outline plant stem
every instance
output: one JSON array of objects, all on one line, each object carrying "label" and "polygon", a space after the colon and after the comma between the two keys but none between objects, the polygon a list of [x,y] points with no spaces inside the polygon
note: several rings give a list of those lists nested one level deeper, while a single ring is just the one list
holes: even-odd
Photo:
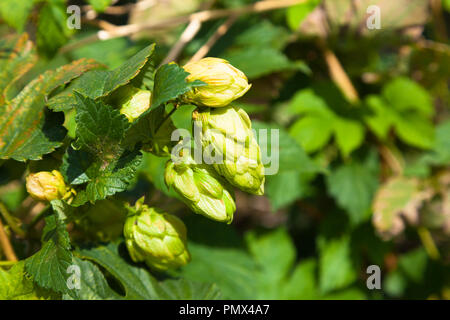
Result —
[{"label": "plant stem", "polygon": [[17,257],[12,246],[8,237],[4,229],[3,223],[2,222],[0,218],[0,246],[2,247],[6,257],[9,261],[18,261]]},{"label": "plant stem", "polygon": [[440,256],[439,252],[431,235],[431,234],[427,228],[423,227],[419,227],[417,230],[422,243],[429,257],[434,260],[439,260]]},{"label": "plant stem", "polygon": [[18,262],[16,261],[0,261],[0,267],[6,267],[14,265],[14,264]]},{"label": "plant stem", "polygon": [[11,216],[11,215],[4,204],[1,201],[0,203],[0,212],[3,217],[7,223],[15,233],[21,237],[25,237],[25,231],[16,223],[15,218]]},{"label": "plant stem", "polygon": [[120,26],[116,26],[113,31],[100,30],[93,35],[86,37],[75,43],[68,44],[60,49],[60,53],[65,53],[70,51],[97,41],[102,41],[119,37],[129,36],[145,30],[159,30],[176,26],[182,24],[188,23],[193,20],[197,20],[201,23],[207,21],[231,16],[232,15],[239,15],[257,13],[285,8],[298,4],[306,2],[306,0],[263,0],[249,5],[236,8],[226,9],[205,10],[193,13],[189,15],[172,17],[161,21],[151,21],[151,20],[141,24],[131,24]]},{"label": "plant stem", "polygon": [[161,128],[165,121],[167,121],[171,116],[177,109],[177,105],[175,105],[171,111],[167,114],[159,124],[155,131],[155,135],[157,133],[160,128]]}]

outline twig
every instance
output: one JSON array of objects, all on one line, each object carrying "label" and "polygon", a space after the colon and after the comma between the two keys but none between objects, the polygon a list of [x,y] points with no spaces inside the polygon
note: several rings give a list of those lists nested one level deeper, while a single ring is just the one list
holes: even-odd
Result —
[{"label": "twig", "polygon": [[425,249],[425,250],[430,258],[436,260],[440,258],[440,255],[438,250],[430,233],[429,230],[424,227],[419,227],[417,230],[422,243]]},{"label": "twig", "polygon": [[278,9],[289,7],[307,1],[305,0],[267,0],[265,1],[260,1],[250,5],[237,8],[227,9],[205,10],[188,15],[169,18],[162,21],[152,22],[148,22],[140,24],[131,24],[123,26],[117,26],[114,31],[109,31],[101,30],[94,34],[83,39],[78,42],[69,44],[61,48],[61,54],[80,47],[100,40],[106,40],[119,37],[127,36],[146,30],[162,29],[175,26],[180,24],[187,23],[193,20],[197,20],[202,23],[203,22],[215,19],[226,17],[233,15],[241,15],[249,13],[256,13]]},{"label": "twig", "polygon": [[0,267],[8,267],[13,265],[18,262],[16,261],[0,261]]},{"label": "twig", "polygon": [[184,31],[175,45],[173,46],[168,54],[161,64],[165,64],[170,62],[176,60],[183,49],[186,45],[188,43],[193,39],[200,29],[201,27],[201,23],[198,19],[193,19],[188,25]]},{"label": "twig", "polygon": [[383,158],[389,167],[393,172],[396,175],[401,175],[403,172],[404,164],[402,163],[402,159],[400,159],[395,155],[394,151],[384,144],[380,144],[379,146],[379,150],[380,154]]},{"label": "twig", "polygon": [[436,36],[439,41],[446,42],[447,37],[446,24],[444,18],[444,16],[442,10],[442,1],[440,0],[430,0],[430,4],[431,8],[434,18],[434,23],[436,32]]},{"label": "twig", "polygon": [[215,43],[225,34],[236,20],[238,17],[238,15],[231,15],[216,31],[199,50],[192,57],[189,61],[190,62],[198,61],[199,60],[206,56],[206,55],[210,50]]},{"label": "twig", "polygon": [[[201,27],[202,23],[197,19],[192,19],[189,23],[185,30],[183,32],[178,40],[172,48],[164,60],[162,61],[161,65],[177,60],[178,57],[181,53],[183,49],[196,35],[199,31]],[[211,8],[214,4],[216,0],[209,0],[211,1],[205,2],[201,5],[200,10],[207,10]]]},{"label": "twig", "polygon": [[326,45],[323,40],[318,42],[320,47],[322,51],[330,73],[331,78],[344,94],[349,101],[353,103],[359,102],[359,97],[357,92],[351,81],[334,52],[329,49]]},{"label": "twig", "polygon": [[15,222],[15,218],[11,216],[11,215],[4,204],[0,202],[0,212],[1,214],[4,218],[7,223],[15,233],[21,237],[25,237],[25,233],[23,229]]},{"label": "twig", "polygon": [[158,132],[158,131],[162,126],[165,122],[166,121],[169,119],[178,108],[178,107],[176,104],[171,111],[167,114],[159,124],[156,129],[155,132],[155,133]]},{"label": "twig", "polygon": [[18,261],[17,257],[12,246],[8,237],[4,229],[3,223],[2,223],[0,219],[0,244],[3,249],[4,252],[6,257],[9,261]]}]

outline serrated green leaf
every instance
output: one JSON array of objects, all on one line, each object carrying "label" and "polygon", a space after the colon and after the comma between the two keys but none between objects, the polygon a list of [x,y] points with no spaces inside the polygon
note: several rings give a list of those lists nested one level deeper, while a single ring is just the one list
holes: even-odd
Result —
[{"label": "serrated green leaf", "polygon": [[205,83],[199,80],[196,80],[192,82],[187,82],[186,77],[190,74],[174,63],[162,65],[156,72],[155,79],[155,83],[152,94],[151,108],[156,108],[162,104],[175,99],[193,89],[193,88],[206,85]]},{"label": "serrated green leaf", "polygon": [[117,158],[121,151],[120,142],[123,138],[125,133],[129,126],[128,119],[117,110],[105,104],[101,101],[97,102],[77,92],[74,92],[77,102],[76,112],[77,110],[76,121],[77,125],[76,134],[77,139],[76,144],[86,149],[104,163],[106,163],[112,159]]},{"label": "serrated green leaf", "polygon": [[157,290],[158,298],[164,300],[214,300],[221,299],[222,295],[219,289],[215,284],[203,283],[182,279],[177,279],[175,280],[167,280],[162,282],[158,284]]},{"label": "serrated green leaf", "polygon": [[[97,267],[91,263],[77,259],[82,267],[89,267],[88,275],[90,278],[81,278],[81,290],[76,298],[86,299],[87,295],[96,298],[142,300],[170,300],[174,299],[189,300],[217,299],[221,298],[221,294],[216,285],[209,283],[202,283],[185,279],[171,279],[159,282],[145,269],[133,265],[128,262],[126,257],[122,252],[125,246],[121,247],[118,243],[110,243],[106,245],[88,249],[81,249],[76,253],[81,257],[92,261],[100,265],[107,270],[109,274],[119,281],[125,292],[125,298],[119,295],[110,289]],[[85,284],[85,288],[83,292],[83,281]],[[95,288],[95,292],[91,290]],[[100,287],[98,291],[97,286]]]},{"label": "serrated green leaf", "polygon": [[415,82],[406,77],[398,77],[386,84],[383,88],[382,94],[386,100],[395,110],[402,111],[414,110],[426,116],[430,116],[435,112],[432,103],[431,98],[427,91]]},{"label": "serrated green leaf", "polygon": [[143,151],[151,152],[156,155],[161,156],[166,156],[170,155],[171,148],[175,145],[176,141],[172,141],[171,138],[172,133],[176,128],[173,123],[171,118],[167,118],[168,115],[165,111],[164,105],[161,105],[153,109],[148,113],[142,115],[132,123],[129,129],[127,130],[123,145],[129,148],[134,148],[137,143],[141,143]]},{"label": "serrated green leaf", "polygon": [[20,36],[9,37],[0,40],[0,50],[2,53],[0,57],[0,107],[8,100],[14,97],[7,93],[13,88],[16,81],[30,70],[34,64],[37,58],[34,46],[33,46],[26,33]]},{"label": "serrated green leaf", "polygon": [[45,226],[42,238],[43,246],[38,252],[25,261],[25,268],[28,274],[30,274],[35,282],[44,288],[53,290],[58,292],[65,293],[69,290],[67,283],[68,276],[67,269],[72,263],[72,254],[70,250],[70,241],[65,222],[61,218],[60,206],[59,208],[56,202],[54,208],[56,212],[45,218]]},{"label": "serrated green leaf", "polygon": [[279,71],[292,69],[296,69],[298,66],[287,58],[281,51],[268,47],[262,48],[258,46],[247,48],[233,51],[223,56],[223,58],[229,61],[234,66],[244,72],[249,79],[257,78]]},{"label": "serrated green leaf", "polygon": [[107,270],[109,273],[121,283],[125,291],[125,299],[157,299],[157,292],[156,290],[157,282],[145,269],[134,266],[126,262],[123,255],[120,254],[118,243],[108,243],[110,244],[89,249],[82,249],[77,252],[82,258],[91,260],[97,263]]},{"label": "serrated green leaf", "polygon": [[288,108],[289,113],[302,115],[289,129],[291,136],[309,153],[317,151],[324,147],[329,141],[334,134],[336,143],[343,156],[347,157],[362,144],[365,132],[364,127],[356,120],[342,116],[334,112],[327,103],[326,99],[331,97],[321,97],[311,89],[304,89],[295,94]]},{"label": "serrated green leaf", "polygon": [[217,284],[226,298],[243,299],[249,299],[254,296],[257,291],[257,284],[255,280],[256,264],[245,251],[235,248],[222,248],[218,247],[214,248],[194,243],[189,243],[189,247],[192,257],[191,263],[181,269],[182,276],[195,281],[209,282],[213,282]]},{"label": "serrated green leaf", "polygon": [[[279,171],[294,171],[306,173],[317,173],[320,169],[297,143],[280,125],[265,123],[257,121],[252,121],[252,128],[256,131],[257,137],[261,150],[262,160],[266,167],[271,165],[271,163],[267,163],[271,160],[271,156],[275,158],[278,155],[279,166],[278,167]],[[278,139],[274,139],[278,136]]]},{"label": "serrated green leaf", "polygon": [[300,173],[294,170],[292,171],[284,171],[280,172],[275,175],[266,176],[265,194],[270,200],[272,210],[276,211],[281,208],[290,204],[296,200],[306,195],[309,189],[309,184],[314,175],[315,174],[310,174]]},{"label": "serrated green leaf", "polygon": [[84,96],[93,99],[97,99],[106,96],[118,88],[128,83],[137,76],[148,63],[154,51],[155,44],[153,44],[140,51],[121,66],[111,71],[101,70],[96,70],[86,73],[81,77],[75,81],[65,90],[51,98],[47,103],[47,106],[54,111],[65,111],[75,107],[77,101],[72,91],[76,91]]},{"label": "serrated green leaf", "polygon": [[0,17],[8,24],[16,29],[18,33],[21,33],[23,30],[27,21],[27,19],[33,7],[34,3],[33,1],[22,1],[8,0],[4,0],[0,2]]},{"label": "serrated green leaf", "polygon": [[249,28],[238,35],[234,41],[233,44],[234,47],[246,48],[253,47],[269,47],[280,50],[284,47],[289,37],[289,32],[285,28],[273,24],[267,20],[262,20],[261,22],[253,25]]},{"label": "serrated green leaf", "polygon": [[289,132],[292,137],[303,147],[306,152],[313,152],[318,150],[327,144],[331,137],[333,132],[333,124],[332,119],[327,119],[319,117],[311,116],[306,116],[298,120],[290,127]]},{"label": "serrated green leaf", "polygon": [[[261,267],[263,275],[262,275],[268,283],[272,284],[274,283],[278,284],[282,279],[286,277],[288,273],[292,268],[296,258],[295,248],[291,238],[284,228],[279,228],[270,232],[259,234],[255,232],[248,232],[245,237],[248,248],[255,260]],[[273,261],[277,261],[277,263],[273,265]]]},{"label": "serrated green leaf", "polygon": [[317,288],[316,274],[317,266],[317,262],[313,259],[308,259],[299,263],[295,268],[290,277],[286,280],[281,293],[281,299],[317,299],[319,295]]},{"label": "serrated green leaf", "polygon": [[57,299],[59,295],[49,290],[46,290],[39,287],[25,274],[25,261],[20,261],[7,271],[0,268],[0,283],[2,284],[0,287],[0,300],[38,300]]},{"label": "serrated green leaf", "polygon": [[69,82],[73,79],[79,76],[84,72],[99,65],[93,61],[82,59],[61,67],[54,71],[48,71],[36,79],[32,81],[13,99],[5,105],[0,107],[0,158],[6,159],[11,158],[21,161],[29,159],[34,160],[38,160],[45,154],[52,152],[56,147],[60,146],[67,130],[62,126],[63,119],[61,114],[52,113],[45,109],[45,100],[48,94],[56,88]]},{"label": "serrated green leaf", "polygon": [[359,147],[362,143],[364,138],[364,128],[359,122],[340,118],[334,124],[335,133],[336,137],[336,142],[342,153],[344,157],[348,157],[352,151]]},{"label": "serrated green leaf", "polygon": [[419,283],[423,280],[428,261],[428,257],[426,252],[424,248],[421,247],[402,255],[399,259],[399,266],[402,272],[410,279],[417,283]]},{"label": "serrated green leaf", "polygon": [[425,149],[429,149],[433,147],[434,141],[434,128],[432,122],[428,120],[417,114],[412,114],[408,113],[406,114],[402,114],[395,118],[395,124],[394,124],[396,132],[399,138],[410,145],[420,148]]},{"label": "serrated green leaf", "polygon": [[111,289],[102,273],[97,266],[89,261],[84,261],[74,256],[74,264],[80,268],[79,279],[79,288],[75,287],[63,296],[63,299],[68,300],[119,300],[124,298]]},{"label": "serrated green leaf", "polygon": [[138,150],[127,151],[121,144],[125,131],[129,127],[129,123],[124,115],[120,114],[118,110],[106,105],[100,101],[95,101],[78,93],[74,93],[78,100],[76,120],[77,124],[77,140],[75,144],[79,150],[68,148],[64,156],[61,171],[70,183],[78,184],[87,183],[85,191],[80,192],[75,199],[74,204],[79,205],[86,201],[95,201],[125,190],[133,179],[142,159],[142,154]]},{"label": "serrated green leaf", "polygon": [[300,27],[300,25],[305,18],[314,10],[321,1],[319,0],[310,0],[303,3],[298,4],[294,6],[289,7],[287,10],[286,16],[287,22],[290,28],[295,31]]},{"label": "serrated green leaf", "polygon": [[61,1],[51,1],[45,3],[39,12],[37,27],[37,33],[36,38],[37,46],[40,52],[48,56],[54,55],[58,49],[68,41],[69,37],[74,31],[68,28],[67,23],[66,4]]},{"label": "serrated green leaf", "polygon": [[112,2],[112,0],[87,0],[89,4],[93,7],[95,11],[99,12],[103,12]]},{"label": "serrated green leaf", "polygon": [[350,242],[348,237],[343,237],[339,239],[327,240],[319,237],[318,244],[320,253],[319,268],[320,289],[322,293],[327,293],[334,290],[343,288],[353,282],[357,277],[357,272],[351,261],[350,252]]},{"label": "serrated green leaf", "polygon": [[336,200],[339,206],[343,208],[349,216],[351,223],[355,225],[360,223],[369,218],[372,198],[378,186],[378,182],[377,173],[378,169],[377,164],[373,165],[368,162],[373,162],[369,157],[365,163],[354,162],[342,165],[335,169],[331,173],[327,178],[327,187],[328,191]]}]

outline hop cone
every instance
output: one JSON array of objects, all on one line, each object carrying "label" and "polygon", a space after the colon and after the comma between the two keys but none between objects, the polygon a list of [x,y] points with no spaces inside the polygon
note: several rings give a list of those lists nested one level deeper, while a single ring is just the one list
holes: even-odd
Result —
[{"label": "hop cone", "polygon": [[70,195],[70,188],[65,185],[64,179],[60,172],[56,170],[51,171],[53,172],[43,171],[29,174],[26,178],[26,188],[31,197],[37,200],[48,201],[65,198],[68,195]]},{"label": "hop cone", "polygon": [[113,94],[111,99],[113,104],[120,108],[120,113],[126,116],[130,123],[131,122],[138,118],[141,114],[147,110],[150,106],[151,91],[147,90],[142,90],[135,87],[131,85],[127,85],[120,88]]},{"label": "hop cone", "polygon": [[165,181],[167,186],[174,189],[181,197],[184,202],[190,209],[196,213],[201,214],[211,219],[222,222],[231,223],[236,208],[234,200],[230,192],[226,182],[222,180],[212,168],[206,165],[196,164],[190,156],[185,158],[183,162],[175,163],[171,160],[167,161],[165,172]]},{"label": "hop cone", "polygon": [[218,109],[207,108],[193,112],[194,126],[202,126],[198,129],[201,133],[201,142],[204,149],[212,149],[213,153],[221,158],[221,163],[213,163],[215,170],[222,176],[226,178],[229,183],[249,193],[260,195],[264,194],[264,167],[261,160],[261,151],[251,129],[251,122],[245,111],[237,107],[230,106]]},{"label": "hop cone", "polygon": [[196,88],[185,95],[184,98],[185,102],[195,104],[199,106],[219,107],[223,107],[244,95],[251,87],[245,74],[233,66],[227,61],[222,59],[209,57],[200,60],[196,62],[189,63],[184,66],[183,69],[191,74],[187,78],[188,83],[199,79],[208,85]]},{"label": "hop cone", "polygon": [[149,267],[158,271],[163,271],[172,268],[177,268],[186,264],[190,261],[190,255],[188,251],[186,242],[187,238],[185,225],[181,220],[174,216],[143,204],[143,198],[136,203],[136,208],[129,208],[130,212],[126,220],[124,227],[124,235],[129,253],[133,261],[138,262],[144,261]]}]

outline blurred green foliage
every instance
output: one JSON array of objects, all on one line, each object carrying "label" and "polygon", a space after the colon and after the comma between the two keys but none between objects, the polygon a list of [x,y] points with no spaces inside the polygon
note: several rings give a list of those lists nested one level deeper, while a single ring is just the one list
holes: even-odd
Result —
[{"label": "blurred green foliage", "polygon": [[[57,151],[22,162],[26,147],[17,149],[18,157],[1,152],[0,177],[0,202],[24,226],[31,224],[33,206],[24,189],[24,175],[39,166],[61,167],[67,182],[77,185],[91,181],[87,191],[78,195],[71,229],[61,228],[61,203],[46,211],[46,227],[33,228],[24,240],[7,227],[15,251],[21,261],[10,268],[0,267],[0,298],[131,299],[407,299],[450,299],[450,153],[449,64],[450,1],[437,2],[440,10],[431,10],[427,1],[361,1],[360,6],[352,7],[350,0],[311,0],[288,8],[241,16],[209,50],[208,55],[225,58],[247,75],[253,87],[248,94],[236,103],[251,114],[254,129],[279,129],[279,171],[266,177],[265,197],[236,194],[237,211],[232,225],[223,225],[192,214],[164,184],[163,175],[167,157],[159,157],[149,152],[138,155],[120,145],[122,134],[129,127],[114,110],[107,122],[102,116],[92,123],[70,110],[75,97],[71,90],[78,89],[94,100],[130,80],[135,73],[148,67],[145,48],[152,43],[157,43],[152,63],[159,64],[169,52],[185,28],[185,24],[160,30],[145,30],[136,35],[82,43],[98,31],[98,24],[83,21],[81,30],[67,29],[67,4],[87,5],[81,1],[49,0],[2,0],[0,4],[0,90],[0,139],[3,143],[9,114],[5,104],[38,75],[81,58],[95,59],[104,68],[35,98],[38,105],[56,111],[62,131],[62,118],[71,138],[94,132],[103,139],[102,149],[93,151],[91,156],[99,160],[90,168],[84,168],[85,160],[77,153],[83,139],[74,144],[43,134],[38,146]],[[186,222],[192,262],[182,269],[163,274],[151,274],[144,266],[133,264],[125,251],[121,235],[106,239],[76,223],[102,209],[86,202],[104,199],[114,194],[113,199],[122,205],[126,202],[133,203],[144,194],[149,205],[161,207],[180,216]],[[81,266],[83,290],[76,293],[64,289],[63,279],[39,278],[39,265],[28,258],[41,247],[40,236],[49,240],[46,244],[56,267],[62,270],[72,262]],[[39,57],[36,64],[15,77],[11,55],[10,36],[27,32],[38,49]],[[204,44],[226,19],[204,21],[199,31],[176,58],[181,66]],[[113,23],[143,23],[141,16],[132,10],[119,16],[107,13],[112,0],[91,0],[87,3],[97,12],[94,21],[103,20]],[[158,76],[164,79],[157,89],[157,106],[190,89],[178,80],[169,80],[163,69]],[[366,29],[366,8],[370,3],[381,7],[381,30]],[[177,15],[177,0],[163,12],[157,5],[142,9],[158,22]],[[366,285],[368,265],[380,265],[382,279],[381,290],[369,290]],[[192,109],[188,107],[171,115],[174,127],[189,129]],[[218,0],[212,3],[213,9],[238,8],[256,1]],[[85,98],[85,114],[108,113],[105,104]],[[342,78],[332,76],[336,69],[342,69],[357,93],[358,99],[350,99]],[[132,80],[140,86],[152,86],[154,78],[146,77]],[[99,157],[113,152],[121,162]],[[114,6],[125,6],[135,2],[122,0]],[[338,60],[326,59],[326,49]],[[33,282],[23,276],[25,272],[35,276]],[[166,115],[166,110],[159,108],[158,115]],[[143,123],[136,130],[148,130]],[[0,260],[5,260],[4,252],[0,249]],[[125,169],[119,172],[115,168],[123,165]]]}]

